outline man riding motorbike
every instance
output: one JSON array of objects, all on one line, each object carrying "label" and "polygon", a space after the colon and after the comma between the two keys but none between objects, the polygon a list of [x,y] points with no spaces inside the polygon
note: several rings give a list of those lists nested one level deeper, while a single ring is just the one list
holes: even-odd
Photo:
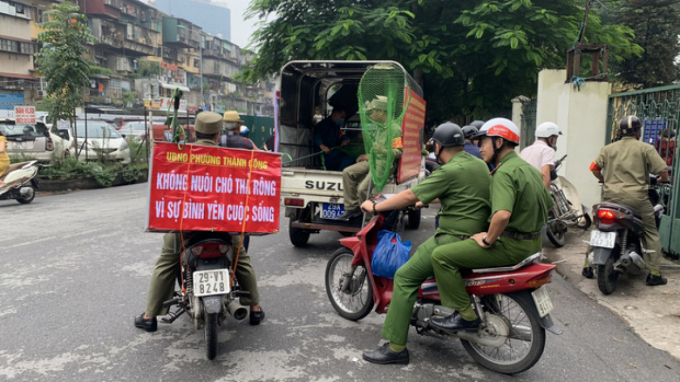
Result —
[{"label": "man riding motorbike", "polygon": [[555,166],[555,149],[558,138],[562,133],[554,122],[545,122],[536,127],[535,134],[536,139],[535,143],[521,151],[519,156],[541,172],[543,183],[548,190],[550,188],[551,180],[551,172]]},{"label": "man riding motorbike", "polygon": [[[157,316],[167,314],[168,308],[163,307],[162,303],[173,298],[175,284],[180,267],[181,236],[179,232],[169,232],[164,235],[162,249],[152,275],[147,300],[147,306],[145,312],[135,317],[134,325],[151,333],[157,330]],[[264,311],[260,308],[256,276],[249,257],[245,250],[241,247],[236,271],[236,276],[242,289],[251,293],[248,298],[241,298],[241,305],[250,305],[250,325],[258,325],[264,318]],[[195,129],[197,140],[196,145],[217,147],[220,140],[220,130],[222,130],[222,116],[213,112],[202,112],[196,116]],[[241,244],[239,235],[232,235],[232,253],[237,253]]]},{"label": "man riding motorbike", "polygon": [[463,151],[465,142],[462,129],[454,123],[444,123],[437,128],[433,135],[436,156],[444,164],[418,185],[402,192],[382,202],[366,201],[360,207],[365,211],[374,213],[402,208],[415,204],[415,208],[421,208],[437,198],[441,201],[442,208],[439,213],[440,223],[435,235],[419,246],[414,255],[395,273],[393,294],[381,334],[390,341],[375,351],[364,352],[363,358],[370,362],[381,364],[409,364],[409,354],[406,345],[411,316],[419,287],[425,279],[433,275],[431,255],[435,248],[441,245],[458,242],[485,228],[490,209],[489,200],[489,180],[487,167],[482,161]]},{"label": "man riding motorbike", "polygon": [[481,139],[480,152],[484,161],[498,165],[491,175],[490,195],[491,199],[491,207],[490,225],[488,231],[475,234],[471,239],[437,247],[432,254],[432,264],[443,305],[458,310],[453,314],[444,318],[432,318],[431,326],[450,333],[465,331],[475,332],[479,329],[480,321],[472,306],[461,275],[461,269],[512,265],[541,250],[541,229],[547,221],[548,211],[552,206],[553,202],[547,190],[543,185],[538,171],[518,156],[513,149],[519,144],[520,135],[517,126],[511,121],[504,118],[494,118],[484,124],[478,135]]},{"label": "man riding motorbike", "polygon": [[[637,210],[641,215],[644,225],[644,240],[646,248],[654,252],[645,251],[643,255],[649,272],[646,282],[647,286],[667,285],[667,280],[660,275],[661,246],[655,219],[653,207],[648,196],[648,191],[650,183],[649,174],[659,174],[659,183],[669,183],[669,178],[667,165],[652,145],[639,141],[641,134],[642,124],[637,116],[625,116],[619,123],[622,139],[603,147],[594,162],[590,165],[590,170],[593,174],[603,185],[603,201],[627,205]],[[582,273],[586,278],[594,278],[593,271],[586,259]]]}]

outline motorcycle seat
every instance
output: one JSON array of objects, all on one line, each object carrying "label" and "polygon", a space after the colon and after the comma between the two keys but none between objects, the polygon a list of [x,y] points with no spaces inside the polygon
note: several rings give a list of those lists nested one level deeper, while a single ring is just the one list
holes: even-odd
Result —
[{"label": "motorcycle seat", "polygon": [[11,164],[10,165],[6,172],[0,178],[0,180],[3,179],[12,172],[16,170],[29,163],[31,162],[26,161],[28,162],[24,162]]},{"label": "motorcycle seat", "polygon": [[542,253],[538,252],[526,258],[518,264],[509,266],[489,267],[485,268],[481,268],[471,269],[472,273],[483,273],[504,272],[508,272],[515,271],[528,265],[539,262],[541,254]]}]

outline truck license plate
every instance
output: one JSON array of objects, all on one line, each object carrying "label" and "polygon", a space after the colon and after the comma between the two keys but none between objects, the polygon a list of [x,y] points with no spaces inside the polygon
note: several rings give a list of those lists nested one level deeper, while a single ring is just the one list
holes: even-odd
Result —
[{"label": "truck license plate", "polygon": [[216,270],[199,271],[193,272],[193,287],[194,295],[198,297],[212,295],[228,294],[230,290],[229,283],[229,273],[227,269],[214,269]]},{"label": "truck license plate", "polygon": [[538,289],[532,292],[532,295],[540,317],[544,317],[553,310],[554,307],[545,286],[543,286]]},{"label": "truck license plate", "polygon": [[345,212],[344,205],[342,204],[322,203],[321,216],[322,219],[335,219],[341,215]]},{"label": "truck license plate", "polygon": [[595,230],[591,231],[591,236],[590,245],[594,247],[609,248],[609,249],[614,248],[616,239],[616,232],[605,232]]}]

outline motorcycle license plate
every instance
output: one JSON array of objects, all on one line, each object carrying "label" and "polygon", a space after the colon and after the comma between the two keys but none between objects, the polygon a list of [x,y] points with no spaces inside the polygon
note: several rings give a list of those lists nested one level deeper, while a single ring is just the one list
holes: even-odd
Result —
[{"label": "motorcycle license plate", "polygon": [[341,215],[345,212],[344,205],[342,204],[322,203],[321,216],[319,216],[323,219],[335,219]]},{"label": "motorcycle license plate", "polygon": [[230,292],[229,281],[229,273],[227,269],[215,269],[217,270],[197,271],[193,273],[193,287],[194,295],[198,297],[212,295],[226,294]]},{"label": "motorcycle license plate", "polygon": [[538,289],[532,292],[532,295],[540,317],[544,317],[553,310],[554,307],[545,286],[543,286]]},{"label": "motorcycle license plate", "polygon": [[591,232],[591,236],[590,245],[594,247],[609,248],[609,249],[614,248],[616,239],[616,232],[604,232],[593,230]]}]

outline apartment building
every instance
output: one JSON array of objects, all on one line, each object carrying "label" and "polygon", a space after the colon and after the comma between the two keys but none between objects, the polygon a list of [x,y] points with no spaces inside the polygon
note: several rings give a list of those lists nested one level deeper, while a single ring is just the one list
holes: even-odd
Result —
[{"label": "apartment building", "polygon": [[34,42],[31,37],[33,19],[36,17],[35,8],[23,3],[3,0],[0,4],[0,95],[0,104],[5,99],[31,101],[36,80],[35,76],[34,55],[36,50]]}]

